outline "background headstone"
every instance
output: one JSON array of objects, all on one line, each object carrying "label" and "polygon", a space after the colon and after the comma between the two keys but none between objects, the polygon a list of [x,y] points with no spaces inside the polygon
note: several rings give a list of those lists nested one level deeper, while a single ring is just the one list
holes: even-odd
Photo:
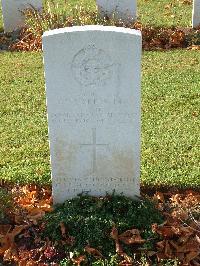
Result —
[{"label": "background headstone", "polygon": [[3,15],[4,31],[6,32],[10,32],[24,26],[24,17],[22,13],[20,11],[30,7],[30,5],[34,6],[34,8],[39,9],[43,8],[42,7],[42,0],[1,0],[2,2],[2,11]]},{"label": "background headstone", "polygon": [[199,26],[200,26],[200,0],[193,0],[193,14],[192,23],[192,27],[195,28]]},{"label": "background headstone", "polygon": [[132,21],[136,20],[137,14],[137,0],[96,0],[99,12],[103,18],[104,17],[106,16],[112,18],[114,13],[114,18],[119,19],[121,19],[125,21]]},{"label": "background headstone", "polygon": [[140,101],[141,49],[141,32],[134,30],[122,28],[98,26],[81,26],[54,30],[44,33],[43,40],[46,86],[50,146],[54,203],[59,203],[80,193],[84,192],[93,195],[104,195],[108,192],[122,193],[127,196],[139,195],[140,157]]}]

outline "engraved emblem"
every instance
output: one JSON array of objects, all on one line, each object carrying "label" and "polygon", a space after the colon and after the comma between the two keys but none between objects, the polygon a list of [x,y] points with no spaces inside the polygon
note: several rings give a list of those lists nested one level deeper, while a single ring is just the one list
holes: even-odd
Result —
[{"label": "engraved emblem", "polygon": [[72,68],[72,72],[76,80],[82,85],[104,85],[108,80],[112,78],[113,75],[114,65],[110,57],[105,51],[101,49],[97,49],[94,45],[89,45],[89,46],[81,50],[74,56],[71,68]]}]

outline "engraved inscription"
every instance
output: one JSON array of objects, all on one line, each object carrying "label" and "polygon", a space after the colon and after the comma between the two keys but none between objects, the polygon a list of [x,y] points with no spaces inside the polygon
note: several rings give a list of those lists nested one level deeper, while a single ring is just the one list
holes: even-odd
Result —
[{"label": "engraved inscription", "polygon": [[105,85],[108,80],[112,78],[113,75],[114,65],[110,57],[104,50],[96,48],[94,45],[89,45],[89,46],[81,50],[74,56],[73,61],[71,67],[73,76],[80,84],[85,86],[92,85]]},{"label": "engraved inscription", "polygon": [[92,128],[93,142],[92,144],[81,144],[81,146],[91,146],[93,149],[93,163],[92,170],[92,174],[95,175],[97,168],[97,155],[96,157],[97,151],[97,147],[100,146],[108,146],[108,144],[98,144],[96,138],[96,128],[94,128],[93,130]]},{"label": "engraved inscription", "polygon": [[[49,114],[49,119],[53,124],[58,122],[60,126],[65,124],[77,125],[90,124],[94,128],[97,126],[107,123],[109,125],[118,123],[119,124],[126,124],[128,125],[133,122],[133,119],[135,115],[128,107],[130,103],[131,105],[130,99],[124,98],[117,98],[113,97],[107,98],[92,96],[91,97],[69,98],[65,98],[59,99],[57,103],[60,107],[60,111]],[[68,106],[78,106],[80,107],[69,110]],[[65,110],[61,111],[61,110],[64,105]]]},{"label": "engraved inscription", "polygon": [[74,124],[72,125],[78,124],[82,124],[99,125],[105,123],[114,124],[118,123],[119,124],[126,124],[128,125],[133,121],[134,113],[124,112],[115,112],[101,113],[101,112],[97,110],[93,113],[81,113],[83,112],[77,113],[72,113],[74,112],[68,113],[59,113],[53,114],[49,116],[49,120],[53,123],[59,123],[60,125],[67,124]]}]

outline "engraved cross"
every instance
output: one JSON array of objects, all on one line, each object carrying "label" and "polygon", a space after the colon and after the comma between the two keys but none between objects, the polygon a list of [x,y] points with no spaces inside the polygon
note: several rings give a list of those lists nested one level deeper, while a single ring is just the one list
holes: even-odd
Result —
[{"label": "engraved cross", "polygon": [[98,144],[96,138],[96,128],[92,129],[92,136],[93,140],[92,144],[81,144],[81,146],[92,146],[93,150],[93,164],[92,169],[93,167],[93,174],[95,174],[97,169],[97,147],[100,146],[108,146],[108,144]]}]

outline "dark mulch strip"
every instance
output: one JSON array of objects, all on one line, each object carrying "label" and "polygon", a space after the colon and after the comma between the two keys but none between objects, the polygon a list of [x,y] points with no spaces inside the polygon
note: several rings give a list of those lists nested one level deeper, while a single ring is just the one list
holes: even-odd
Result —
[{"label": "dark mulch strip", "polygon": [[[174,27],[169,28],[148,26],[142,26],[142,24],[138,22],[131,26],[131,28],[143,31],[142,32],[143,40],[143,49],[148,51],[153,50],[164,50],[182,48],[186,48],[196,46],[196,50],[200,44],[200,28],[198,29]],[[27,29],[23,28],[23,29],[10,33],[0,33],[0,50],[19,51],[42,51],[42,40],[41,36],[34,36],[34,34]],[[121,26],[120,24],[116,26]]]},{"label": "dark mulch strip", "polygon": [[6,51],[10,50],[10,48],[8,48],[15,44],[19,42],[20,40],[20,35],[21,31],[19,28],[19,30],[11,32],[12,33],[8,33],[0,32],[0,51]]}]

